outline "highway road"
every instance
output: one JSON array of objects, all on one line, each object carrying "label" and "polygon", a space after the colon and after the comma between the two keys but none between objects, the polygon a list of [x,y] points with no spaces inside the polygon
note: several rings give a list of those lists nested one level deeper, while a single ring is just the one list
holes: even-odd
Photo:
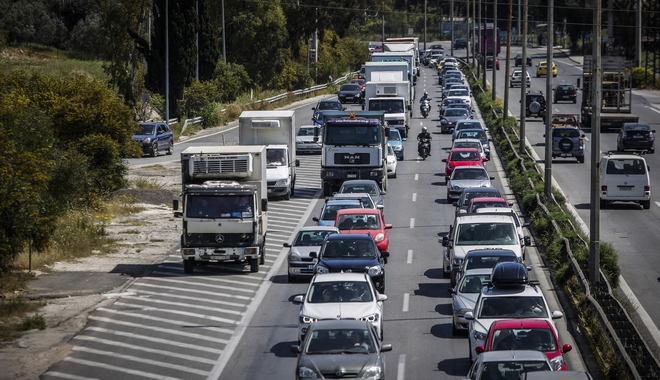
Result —
[{"label": "highway road", "polygon": [[[266,265],[257,273],[249,273],[238,266],[208,266],[189,276],[184,276],[179,253],[172,252],[170,258],[148,277],[137,279],[113,304],[92,312],[87,325],[72,341],[72,352],[44,374],[42,379],[294,379],[296,356],[289,352],[289,346],[296,343],[299,305],[292,303],[294,296],[306,292],[307,283],[288,284],[286,273],[286,250],[282,247],[300,226],[313,224],[311,218],[319,213],[322,199],[319,183],[320,156],[302,156],[295,197],[288,201],[272,201],[270,205]],[[393,351],[386,354],[387,379],[462,379],[469,369],[468,344],[465,336],[452,336],[449,280],[442,277],[441,259],[442,247],[437,241],[448,229],[453,220],[454,208],[446,203],[443,159],[451,141],[450,135],[439,135],[438,118],[422,119],[415,108],[411,135],[416,135],[424,125],[433,133],[433,156],[425,162],[416,158],[416,140],[405,141],[406,161],[399,162],[397,178],[392,180],[385,201],[385,219],[395,227],[390,231],[390,258],[386,268],[387,294],[384,316],[384,341],[394,345]],[[188,144],[204,145],[237,142],[237,132],[233,123],[175,145],[175,155],[131,160],[130,165],[150,165],[169,160],[177,160],[180,152]],[[533,268],[532,278],[539,280],[552,310],[561,310],[545,267],[533,245],[527,253],[527,264]],[[572,335],[572,323],[565,318],[557,321],[562,343],[571,343],[575,348],[565,356],[570,369],[585,370],[579,349]],[[416,90],[420,94],[426,89],[433,97],[437,90],[436,70],[424,68]],[[309,123],[315,99],[311,99],[286,107],[296,110],[296,126]],[[495,184],[513,199],[495,151],[493,160],[487,164],[488,171],[497,176]],[[437,117],[437,106],[433,106],[432,115]]]}]

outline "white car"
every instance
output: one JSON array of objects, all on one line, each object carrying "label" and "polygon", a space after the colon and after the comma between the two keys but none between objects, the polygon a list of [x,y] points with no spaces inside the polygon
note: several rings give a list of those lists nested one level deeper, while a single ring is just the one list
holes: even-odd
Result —
[{"label": "white car", "polygon": [[627,153],[616,153],[612,152],[603,156],[600,161],[599,171],[601,188],[600,195],[600,207],[603,208],[608,204],[612,202],[632,202],[640,204],[643,209],[650,209],[650,203],[651,189],[647,164],[644,158],[638,155]]},{"label": "white car", "polygon": [[290,249],[287,256],[288,268],[288,282],[297,282],[298,279],[305,278],[311,278],[313,275],[313,269],[317,259],[311,257],[310,253],[315,252],[318,254],[326,236],[333,233],[339,233],[338,228],[331,226],[305,226],[300,229],[297,234],[292,243],[283,243],[283,246]]},{"label": "white car", "polygon": [[483,286],[489,282],[492,268],[482,268],[478,269],[472,269],[465,272],[456,287],[448,289],[452,297],[452,313],[453,317],[452,330],[452,335],[457,335],[461,332],[468,332],[469,321],[464,318],[465,313],[472,311]]},{"label": "white car", "polygon": [[337,273],[317,274],[312,278],[306,294],[296,296],[293,301],[301,304],[299,316],[298,342],[302,342],[310,324],[320,320],[329,319],[351,319],[371,322],[375,328],[381,340],[383,336],[383,302],[387,300],[387,295],[379,294],[374,286],[368,273]]},{"label": "white car", "polygon": [[387,143],[387,170],[388,178],[396,178],[397,174],[397,161],[398,163],[397,157],[391,145]]},{"label": "white car", "polygon": [[484,207],[476,209],[476,213],[504,213],[512,215],[514,220],[519,237],[521,245],[522,253],[522,259],[525,260],[526,256],[526,246],[531,245],[531,238],[529,235],[525,235],[523,228],[528,227],[530,223],[521,222],[520,218],[514,209],[501,207],[502,208],[487,207]]},{"label": "white car", "polygon": [[465,103],[469,104],[471,106],[472,104],[471,93],[469,90],[463,89],[451,89],[447,91],[447,98],[459,98],[463,99]]},{"label": "white car", "polygon": [[322,130],[318,126],[308,125],[302,125],[298,130],[296,137],[296,153],[316,153],[320,154],[322,151]]},{"label": "white car", "polygon": [[476,346],[485,346],[485,341],[491,324],[498,320],[528,318],[548,320],[555,327],[554,320],[562,318],[564,313],[557,311],[550,313],[548,304],[541,290],[536,282],[529,281],[527,269],[524,264],[513,262],[504,262],[496,265],[491,272],[490,282],[489,286],[483,287],[472,311],[465,313],[464,318],[469,321],[469,357],[471,362],[477,357]]},{"label": "white car", "polygon": [[[522,86],[522,70],[514,70],[511,75],[510,80],[510,87],[514,87],[515,85]],[[529,87],[531,86],[531,78],[528,72],[526,72],[526,86]]]},{"label": "white car", "polygon": [[495,177],[490,176],[484,167],[480,166],[457,166],[453,171],[447,183],[447,200],[448,204],[452,204],[454,199],[458,200],[460,197],[464,189],[475,187],[493,187],[491,182]]}]

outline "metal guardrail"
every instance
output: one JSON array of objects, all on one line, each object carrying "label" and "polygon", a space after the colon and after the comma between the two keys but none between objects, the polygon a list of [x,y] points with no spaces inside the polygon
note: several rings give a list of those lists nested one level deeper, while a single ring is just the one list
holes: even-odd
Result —
[{"label": "metal guardrail", "polygon": [[181,133],[185,132],[186,129],[189,124],[195,124],[202,123],[203,121],[203,117],[200,116],[192,119],[186,119],[182,128],[182,129]]}]

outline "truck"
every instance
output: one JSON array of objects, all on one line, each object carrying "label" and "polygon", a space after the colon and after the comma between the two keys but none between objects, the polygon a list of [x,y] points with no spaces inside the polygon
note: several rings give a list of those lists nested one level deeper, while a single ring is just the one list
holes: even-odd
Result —
[{"label": "truck", "polygon": [[296,157],[295,140],[295,117],[293,110],[243,111],[239,117],[239,145],[266,145],[267,151],[267,185],[269,197],[282,197],[288,201],[295,191],[296,169],[300,163]]},{"label": "truck", "polygon": [[[632,84],[631,75],[633,66],[631,61],[619,56],[602,56],[601,61],[601,86],[600,127],[601,131],[622,128],[625,123],[639,121],[639,117],[633,114],[631,109],[632,93]],[[593,57],[588,55],[584,57],[582,102],[581,109],[581,123],[583,128],[591,128],[592,106],[591,87],[594,64]]]},{"label": "truck", "polygon": [[363,65],[364,70],[361,74],[367,82],[372,81],[387,81],[391,82],[398,81],[409,81],[409,98],[413,100],[415,99],[415,93],[413,85],[408,76],[408,63],[400,60],[398,61],[376,62],[367,62]]},{"label": "truck", "polygon": [[417,68],[415,62],[415,57],[413,51],[408,51],[404,52],[389,52],[373,53],[371,57],[371,62],[406,62],[407,66],[407,79],[411,82],[413,86],[416,85],[417,77]]},{"label": "truck", "polygon": [[387,38],[384,44],[384,51],[390,51],[394,52],[401,51],[411,51],[414,53],[416,69],[416,75],[419,77],[421,74],[420,68],[421,60],[419,49],[419,37],[397,37],[395,38]]},{"label": "truck", "polygon": [[409,93],[409,81],[368,81],[365,86],[365,109],[368,111],[381,111],[385,112],[385,119],[390,127],[398,129],[403,137],[407,137],[409,129],[408,117],[407,113],[409,111],[412,118],[412,105]]},{"label": "truck", "polygon": [[182,210],[179,212],[179,199],[173,202],[174,217],[184,219],[180,241],[184,272],[188,274],[192,273],[196,264],[232,262],[250,264],[250,272],[258,272],[260,264],[264,264],[265,256],[265,244],[268,225],[267,220],[268,205],[266,179],[266,145],[243,146],[190,146],[181,153],[182,192],[181,199]]},{"label": "truck", "polygon": [[322,186],[325,196],[330,196],[339,189],[345,180],[356,179],[370,179],[376,181],[384,192],[387,188],[387,152],[386,147],[389,130],[383,111],[324,111],[323,116],[323,145],[321,163],[321,174]]}]

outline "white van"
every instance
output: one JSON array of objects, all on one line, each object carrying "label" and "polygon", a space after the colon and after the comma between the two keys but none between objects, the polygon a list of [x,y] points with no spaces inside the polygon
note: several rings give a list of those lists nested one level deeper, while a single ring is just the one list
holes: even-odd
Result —
[{"label": "white van", "polygon": [[639,203],[645,209],[650,209],[650,190],[649,169],[644,158],[638,155],[627,153],[621,153],[609,152],[601,158],[599,170],[601,190],[600,193],[600,207],[603,208],[609,203],[616,201],[631,202]]}]

